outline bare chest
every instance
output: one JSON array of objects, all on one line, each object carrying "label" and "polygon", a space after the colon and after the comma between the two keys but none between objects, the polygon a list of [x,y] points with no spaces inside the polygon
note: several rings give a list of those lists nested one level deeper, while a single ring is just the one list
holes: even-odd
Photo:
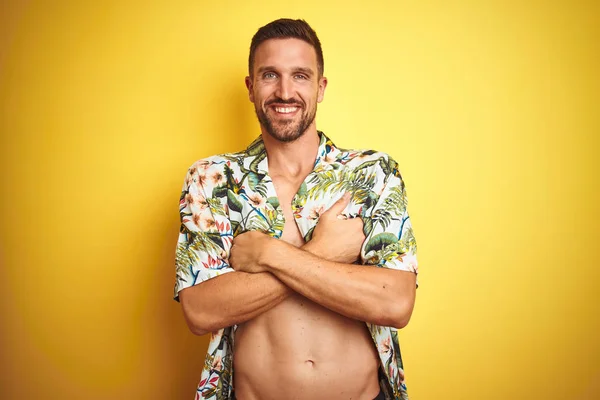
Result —
[{"label": "bare chest", "polygon": [[273,183],[275,187],[279,201],[281,207],[285,218],[285,223],[281,239],[297,247],[301,247],[305,242],[296,222],[294,212],[293,214],[291,203],[302,181],[295,182],[280,178],[273,178]]}]

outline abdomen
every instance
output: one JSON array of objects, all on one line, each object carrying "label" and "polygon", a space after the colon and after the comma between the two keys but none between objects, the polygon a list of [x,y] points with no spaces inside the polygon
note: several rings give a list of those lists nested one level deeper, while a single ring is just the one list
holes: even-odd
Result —
[{"label": "abdomen", "polygon": [[299,295],[293,295],[274,308],[238,327],[235,338],[234,353],[234,386],[238,400],[267,399],[373,399],[379,391],[377,376],[379,358],[364,322],[342,316]]}]

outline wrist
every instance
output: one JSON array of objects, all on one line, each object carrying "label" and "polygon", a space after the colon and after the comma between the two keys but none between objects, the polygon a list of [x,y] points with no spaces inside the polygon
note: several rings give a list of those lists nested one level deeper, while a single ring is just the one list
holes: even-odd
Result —
[{"label": "wrist", "polygon": [[269,270],[272,264],[272,260],[277,250],[276,248],[279,240],[267,236],[264,240],[259,256],[258,261],[259,265],[265,269],[265,270]]}]

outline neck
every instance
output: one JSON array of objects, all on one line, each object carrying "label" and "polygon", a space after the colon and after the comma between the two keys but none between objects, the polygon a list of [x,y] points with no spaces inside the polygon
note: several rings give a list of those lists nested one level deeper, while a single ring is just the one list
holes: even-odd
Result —
[{"label": "neck", "polygon": [[304,177],[313,170],[314,164],[316,158],[320,140],[315,124],[313,123],[301,137],[292,142],[282,142],[274,138],[263,129],[262,133],[262,137],[268,157],[268,166],[270,175],[282,175],[291,178]]}]

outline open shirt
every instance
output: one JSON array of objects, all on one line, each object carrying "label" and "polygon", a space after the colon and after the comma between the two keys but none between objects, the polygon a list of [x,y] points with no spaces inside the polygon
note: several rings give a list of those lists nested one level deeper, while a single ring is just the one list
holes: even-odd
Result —
[{"label": "open shirt", "polygon": [[[234,237],[247,231],[257,230],[281,239],[285,220],[273,183],[268,173],[267,155],[261,135],[244,151],[214,156],[196,162],[188,169],[180,200],[181,227],[176,253],[176,267],[175,300],[181,290],[234,270],[228,264],[229,253]],[[395,161],[387,154],[370,150],[340,150],[320,131],[320,142],[313,170],[305,179],[292,201],[292,211],[298,227],[306,242],[310,241],[312,233],[322,214],[347,192],[352,193],[352,199],[344,213],[348,217],[361,217],[364,224],[365,239],[360,256],[363,264],[417,273],[416,244],[407,210],[407,200],[404,184]],[[233,397],[233,350],[236,325],[212,333],[201,378],[196,394],[196,399],[224,400]],[[408,399],[397,332],[395,328],[366,323],[381,360],[382,379],[380,383],[384,392],[393,399]]]}]

